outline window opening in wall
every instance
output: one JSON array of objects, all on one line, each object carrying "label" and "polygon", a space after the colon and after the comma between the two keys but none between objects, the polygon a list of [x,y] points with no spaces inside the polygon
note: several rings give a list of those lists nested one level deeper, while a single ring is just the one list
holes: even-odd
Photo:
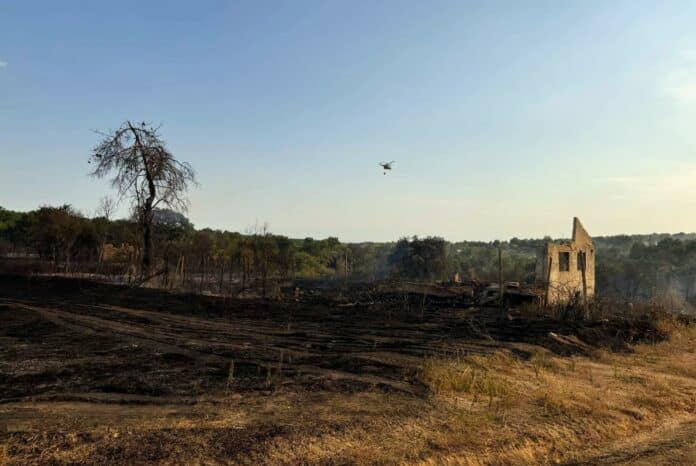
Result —
[{"label": "window opening in wall", "polygon": [[559,252],[559,271],[562,272],[568,272],[570,268],[570,253],[568,252]]}]

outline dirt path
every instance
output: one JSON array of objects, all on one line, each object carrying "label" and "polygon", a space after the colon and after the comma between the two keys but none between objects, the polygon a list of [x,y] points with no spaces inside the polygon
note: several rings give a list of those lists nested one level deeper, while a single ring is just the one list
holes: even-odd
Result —
[{"label": "dirt path", "polygon": [[639,435],[633,438],[619,442],[609,447],[608,451],[593,455],[578,461],[565,463],[570,466],[611,465],[641,466],[696,465],[696,419],[693,418],[673,421],[659,429]]}]

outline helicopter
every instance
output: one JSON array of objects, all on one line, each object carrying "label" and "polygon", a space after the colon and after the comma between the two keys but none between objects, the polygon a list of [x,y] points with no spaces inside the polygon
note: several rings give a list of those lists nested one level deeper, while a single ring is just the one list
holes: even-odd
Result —
[{"label": "helicopter", "polygon": [[386,172],[392,170],[392,164],[396,163],[394,162],[396,161],[392,161],[388,162],[380,162],[379,165],[380,166],[382,167],[384,171],[383,174],[386,175]]}]

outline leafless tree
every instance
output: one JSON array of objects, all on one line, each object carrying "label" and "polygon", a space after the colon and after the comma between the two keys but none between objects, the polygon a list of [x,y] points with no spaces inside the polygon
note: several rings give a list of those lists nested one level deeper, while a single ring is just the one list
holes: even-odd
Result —
[{"label": "leafless tree", "polygon": [[129,197],[136,216],[142,228],[143,251],[142,258],[141,278],[146,280],[150,273],[152,264],[152,234],[153,212],[156,207],[164,207],[174,210],[185,211],[188,205],[185,195],[190,184],[195,184],[195,173],[189,164],[177,161],[167,148],[158,133],[158,129],[145,122],[135,125],[128,121],[115,131],[99,134],[104,138],[94,149],[88,161],[96,165],[91,175],[102,178],[113,173],[112,184],[118,191],[120,198]]},{"label": "leafless tree", "polygon": [[107,220],[111,220],[111,218],[116,208],[116,203],[114,199],[108,196],[103,196],[100,200],[95,213],[95,217],[102,217]]},{"label": "leafless tree", "polygon": [[100,272],[103,260],[105,247],[107,238],[107,234],[108,224],[116,208],[116,203],[114,199],[108,196],[103,196],[100,200],[96,210],[94,222],[99,241],[99,250],[97,271]]}]

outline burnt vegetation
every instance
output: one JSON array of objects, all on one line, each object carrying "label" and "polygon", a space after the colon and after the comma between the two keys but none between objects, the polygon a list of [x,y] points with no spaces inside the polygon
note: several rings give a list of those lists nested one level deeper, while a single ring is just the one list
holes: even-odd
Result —
[{"label": "burnt vegetation", "polygon": [[[103,279],[117,283],[141,284],[143,276],[156,274],[150,280],[165,288],[230,295],[247,293],[274,296],[292,280],[321,280],[340,288],[347,282],[366,283],[395,279],[428,282],[450,282],[456,273],[463,281],[497,282],[498,278],[498,254],[501,249],[504,280],[527,284],[534,283],[534,264],[537,252],[547,239],[485,242],[448,242],[440,238],[404,238],[394,243],[343,243],[337,238],[315,239],[311,238],[297,239],[271,233],[266,225],[252,227],[245,233],[196,228],[182,213],[155,205],[150,213],[138,207],[130,218],[113,219],[108,206],[89,218],[68,205],[41,207],[31,212],[18,212],[0,208],[0,269],[5,272],[34,273],[63,273]],[[689,309],[696,299],[696,235],[678,234],[656,234],[593,238],[597,249],[596,272],[597,299],[608,299],[618,303],[658,301],[675,309]]]},{"label": "burnt vegetation", "polygon": [[[244,233],[196,228],[186,216],[186,190],[197,182],[192,167],[176,159],[151,125],[127,123],[104,135],[90,157],[94,176],[110,178],[118,199],[102,198],[94,215],[85,215],[69,205],[43,206],[26,213],[0,208],[0,464],[397,464],[421,462],[464,464],[542,464],[601,460],[611,441],[654,430],[672,419],[679,419],[681,450],[694,435],[696,343],[692,313],[696,272],[696,234],[593,237],[596,254],[596,295],[590,302],[543,306],[533,288],[537,253],[551,238],[485,242],[449,242],[439,237],[405,237],[390,243],[345,243],[336,238],[290,238],[272,233],[267,224],[251,226]],[[113,218],[122,201],[131,207],[128,218]],[[655,451],[654,443],[646,442],[644,451]],[[570,269],[570,254],[561,269]],[[586,438],[598,446],[588,450]]]}]

